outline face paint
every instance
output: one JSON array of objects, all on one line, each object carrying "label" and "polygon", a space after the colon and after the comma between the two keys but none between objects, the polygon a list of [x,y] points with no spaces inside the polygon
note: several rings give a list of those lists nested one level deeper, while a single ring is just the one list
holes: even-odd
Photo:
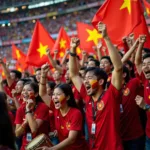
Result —
[{"label": "face paint", "polygon": [[59,102],[62,104],[60,105],[64,105],[67,101],[66,97],[62,95],[61,97],[60,95]]},{"label": "face paint", "polygon": [[97,80],[93,80],[93,79],[89,81],[90,84],[93,90],[94,89],[98,86],[98,81]]},{"label": "face paint", "polygon": [[34,100],[35,98],[35,97],[34,93],[30,93],[29,98],[30,99]]}]

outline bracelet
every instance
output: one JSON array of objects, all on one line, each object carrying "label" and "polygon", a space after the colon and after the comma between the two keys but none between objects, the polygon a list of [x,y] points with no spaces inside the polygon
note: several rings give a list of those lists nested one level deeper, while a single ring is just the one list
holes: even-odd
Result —
[{"label": "bracelet", "polygon": [[25,114],[32,113],[32,111],[30,109],[29,111],[25,111]]},{"label": "bracelet", "polygon": [[77,56],[76,53],[74,53],[70,52],[70,56],[75,57]]},{"label": "bracelet", "polygon": [[41,85],[46,85],[46,83],[42,83],[40,82]]},{"label": "bracelet", "polygon": [[146,109],[146,111],[150,109],[150,105],[146,104],[144,108],[145,111]]}]

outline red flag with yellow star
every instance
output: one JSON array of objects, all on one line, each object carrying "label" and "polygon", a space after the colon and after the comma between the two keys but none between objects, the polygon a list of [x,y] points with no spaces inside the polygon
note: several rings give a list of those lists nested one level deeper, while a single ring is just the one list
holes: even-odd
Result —
[{"label": "red flag with yellow star", "polygon": [[97,29],[97,23],[101,21],[107,25],[107,29],[110,37],[113,43],[116,44],[120,43],[121,42],[123,37],[128,35],[128,34],[132,33],[133,29],[141,22],[141,16],[143,13],[141,8],[141,4],[140,0],[106,0],[105,2],[100,8],[95,15],[92,21],[92,23]]},{"label": "red flag with yellow star", "polygon": [[18,63],[20,63],[20,66],[22,69],[23,70],[27,69],[28,66],[25,61],[26,59],[26,55],[22,52],[23,51],[18,48],[13,44],[12,45],[12,58],[16,60],[17,60]]},{"label": "red flag with yellow star", "polygon": [[94,27],[84,23],[77,22],[77,28],[78,36],[80,40],[80,45],[81,49],[86,50],[88,52],[94,53],[93,46],[96,46],[97,45],[100,38],[102,38],[102,37]]},{"label": "red flag with yellow star", "polygon": [[150,3],[149,3],[145,0],[143,0],[147,14],[149,17],[150,15]]},{"label": "red flag with yellow star", "polygon": [[58,34],[57,41],[56,39],[52,52],[51,50],[51,54],[53,54],[55,50],[58,50],[58,58],[63,58],[63,57],[67,48],[68,50],[70,47],[70,39],[63,27],[61,27]]},{"label": "red flag with yellow star", "polygon": [[47,48],[52,49],[54,44],[54,40],[52,38],[43,26],[39,21],[37,21],[33,32],[32,39],[30,43],[30,44],[27,55],[26,62],[31,65],[33,66],[42,67],[40,66],[47,62],[48,62],[48,58],[46,54],[46,50]]}]

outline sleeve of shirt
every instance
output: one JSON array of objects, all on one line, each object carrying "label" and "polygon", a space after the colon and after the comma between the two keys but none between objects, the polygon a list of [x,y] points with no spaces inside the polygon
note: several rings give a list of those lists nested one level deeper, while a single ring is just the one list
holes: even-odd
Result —
[{"label": "sleeve of shirt", "polygon": [[71,122],[70,130],[81,131],[82,129],[82,121],[83,123],[82,119],[83,120],[81,112],[78,110],[76,110],[73,114],[73,116]]},{"label": "sleeve of shirt", "polygon": [[42,103],[43,104],[39,104],[42,106],[40,106],[37,114],[36,119],[40,119],[44,121],[49,121],[49,109],[46,105]]},{"label": "sleeve of shirt", "polygon": [[23,122],[22,109],[22,107],[18,108],[20,109],[17,109],[15,121],[15,124],[22,124]]}]

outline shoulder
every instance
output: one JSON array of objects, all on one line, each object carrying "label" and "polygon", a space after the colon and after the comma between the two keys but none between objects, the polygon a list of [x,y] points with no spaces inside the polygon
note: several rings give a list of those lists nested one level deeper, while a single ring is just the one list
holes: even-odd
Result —
[{"label": "shoulder", "polygon": [[45,103],[41,102],[39,102],[37,107],[39,108],[37,109],[48,110],[49,110],[49,108]]}]

